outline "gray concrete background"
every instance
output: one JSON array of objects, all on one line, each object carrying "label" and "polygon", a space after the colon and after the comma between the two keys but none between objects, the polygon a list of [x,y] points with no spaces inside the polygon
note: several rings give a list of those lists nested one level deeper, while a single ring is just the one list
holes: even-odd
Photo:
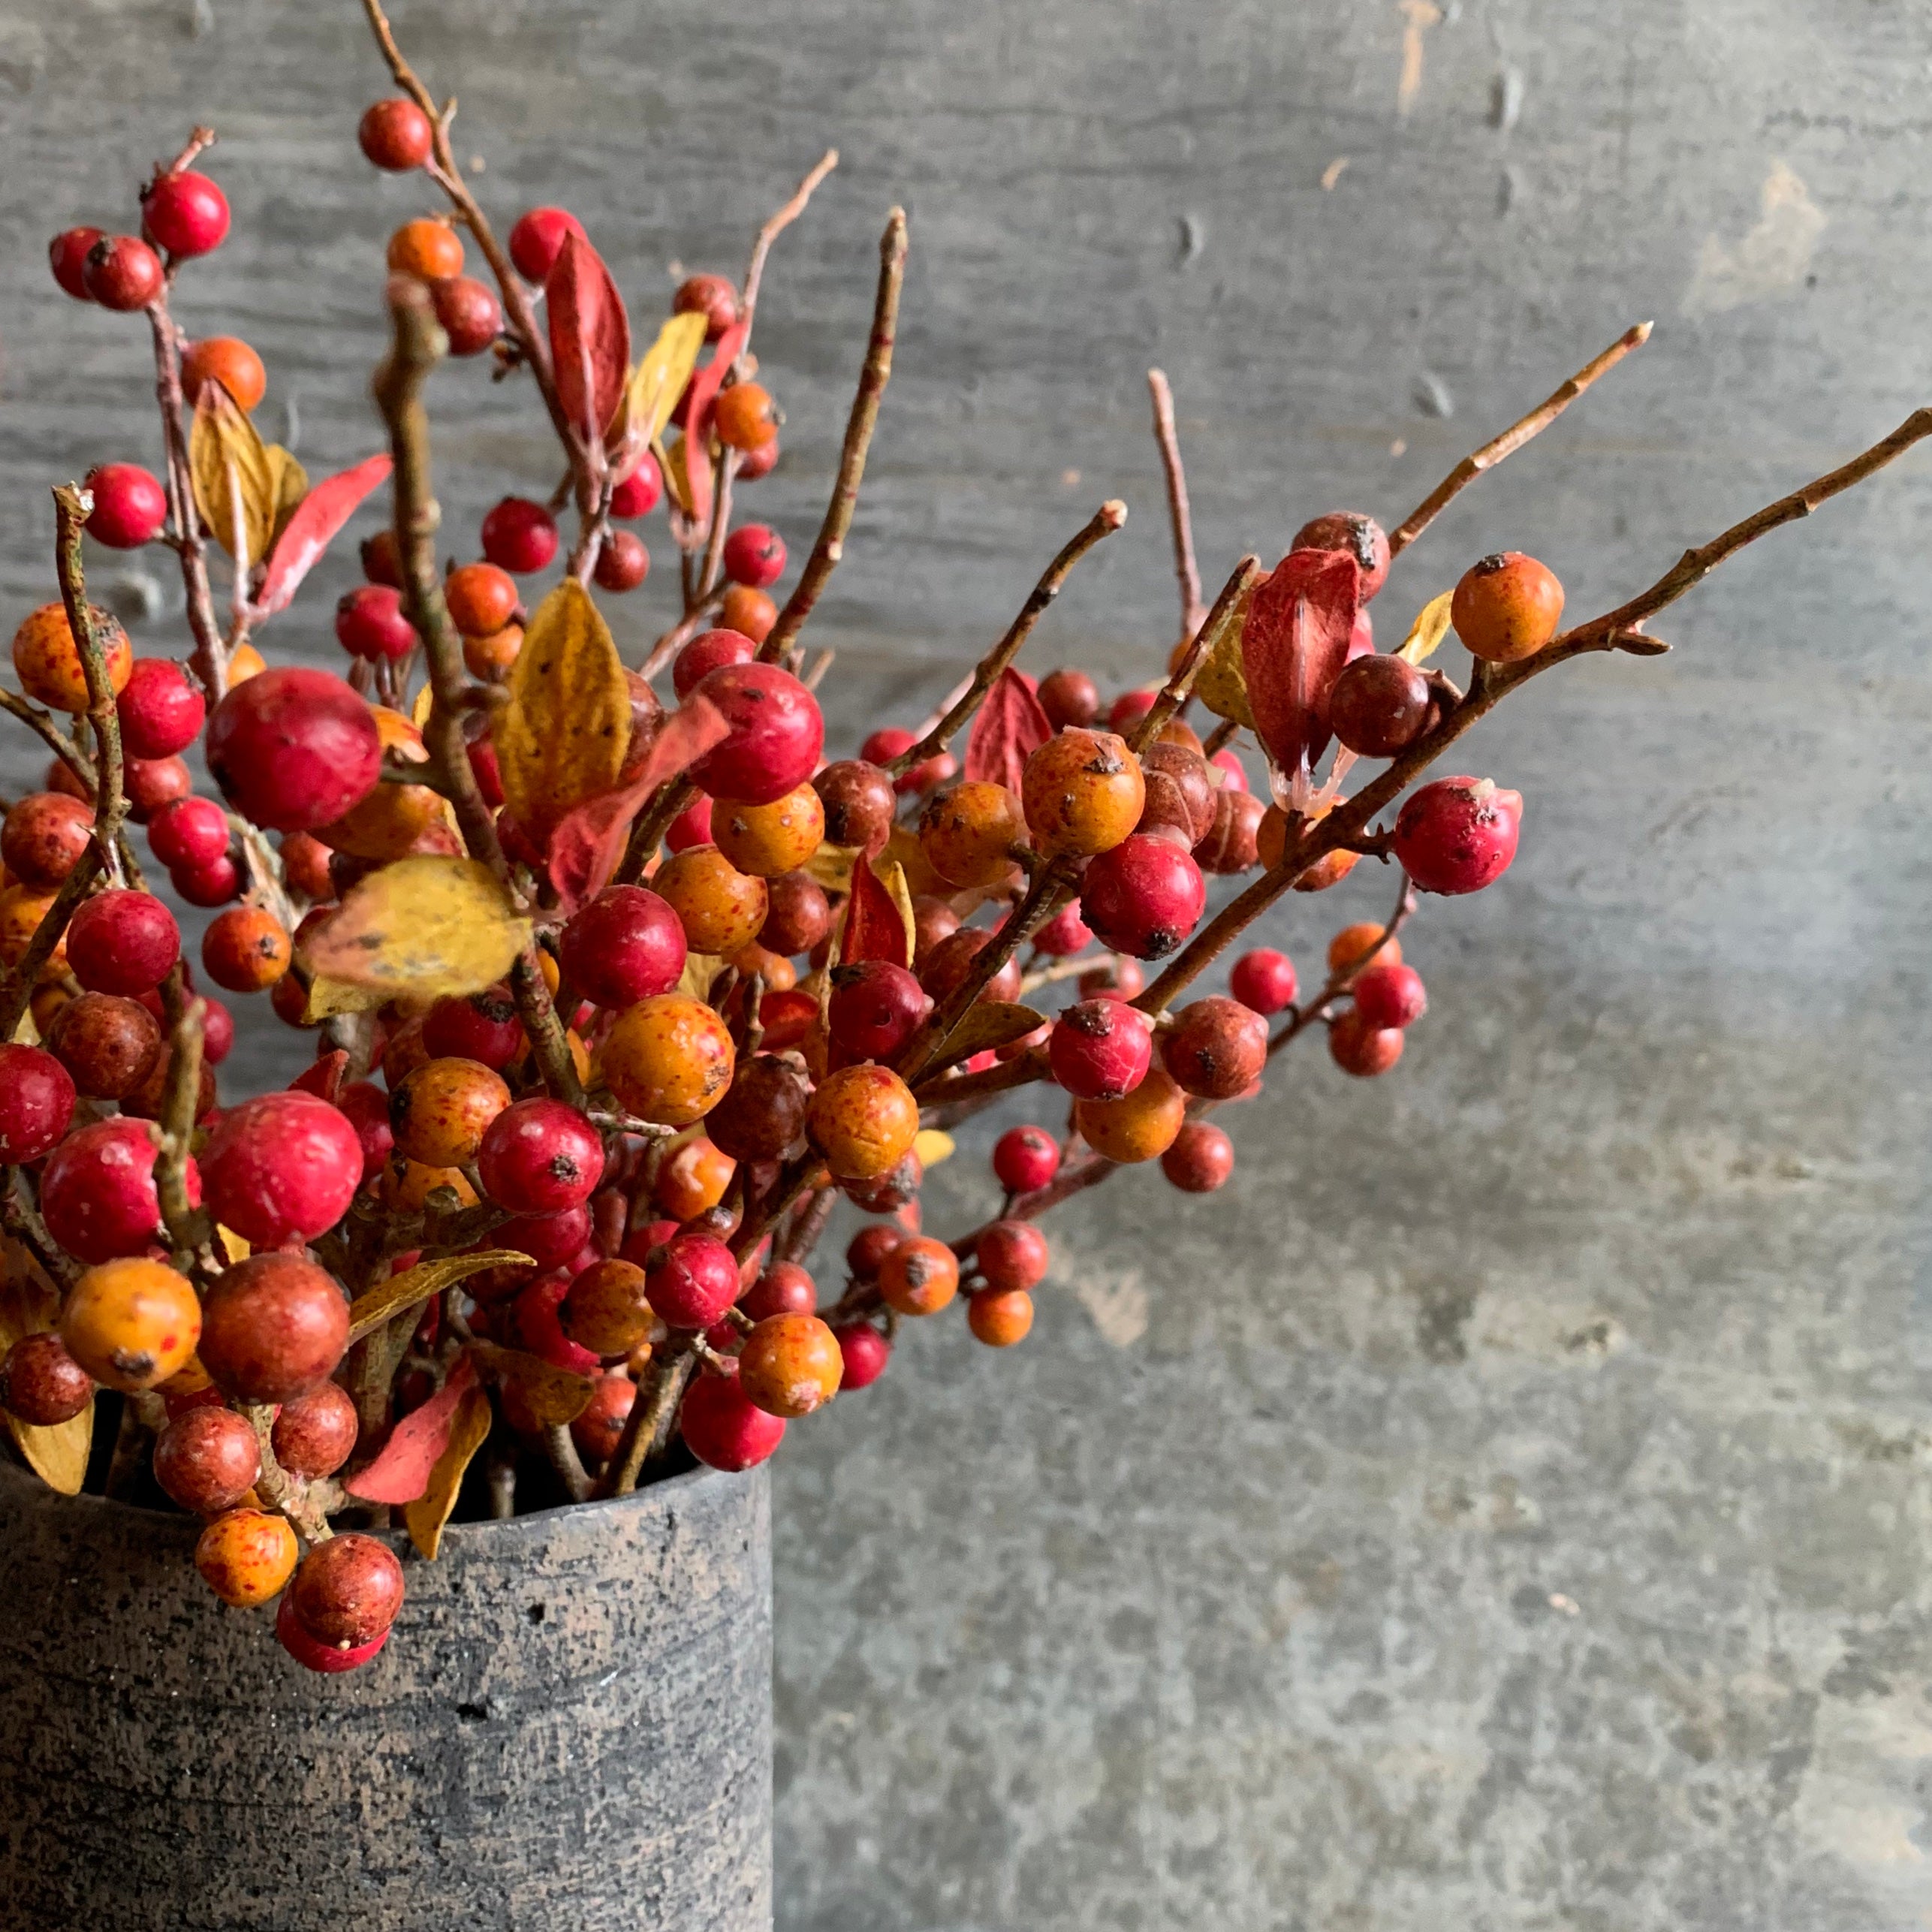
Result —
[{"label": "gray concrete background", "polygon": [[[1394,1076],[1358,1087],[1310,1053],[1236,1124],[1241,1166],[1210,1204],[1120,1183],[1065,1214],[1034,1339],[996,1359],[948,1323],[912,1338],[885,1383],[797,1431],[779,1469],[779,1914],[787,1932],[1697,1927],[1894,1932],[1932,1924],[1926,1057],[1925,458],[1745,556],[1659,626],[1678,654],[1566,668],[1482,728],[1469,758],[1528,797],[1523,856],[1498,889],[1426,912],[1412,944],[1433,1005]],[[809,540],[858,355],[877,228],[897,197],[914,235],[903,344],[854,543],[818,629],[841,647],[840,742],[886,710],[910,719],[1007,617],[1041,558],[1108,493],[1135,516],[1047,623],[1035,653],[1137,680],[1174,621],[1141,378],[1156,360],[1174,377],[1208,574],[1337,502],[1399,516],[1448,465],[1637,318],[1657,318],[1656,340],[1560,428],[1465,498],[1401,565],[1380,607],[1397,624],[1483,550],[1524,547],[1557,568],[1580,614],[1646,583],[1683,547],[1880,435],[1926,397],[1932,10],[1823,0],[1307,5],[750,0],[742,8],[442,1],[399,11],[498,209],[567,198],[647,308],[682,263],[736,269],[755,222],[828,140],[846,161],[773,261],[759,348],[790,417],[785,460],[762,499],[795,545]],[[83,0],[0,15],[0,586],[15,609],[51,594],[44,485],[107,456],[154,457],[138,327],[66,303],[40,266],[48,232],[126,206],[134,173],[209,116],[238,234],[182,296],[190,322],[248,334],[270,364],[270,431],[292,397],[312,468],[366,454],[381,240],[421,196],[362,167],[351,131],[380,75],[348,2]],[[466,369],[436,378],[451,528],[555,468],[531,399]],[[1380,883],[1289,906],[1270,935],[1311,963],[1336,923],[1381,911]],[[285,619],[272,649],[324,660],[338,566]],[[928,1190],[944,1228],[989,1204],[976,1141]],[[635,640],[668,607],[660,585],[619,611]],[[284,1038],[246,1049],[261,1075],[297,1048]]]}]

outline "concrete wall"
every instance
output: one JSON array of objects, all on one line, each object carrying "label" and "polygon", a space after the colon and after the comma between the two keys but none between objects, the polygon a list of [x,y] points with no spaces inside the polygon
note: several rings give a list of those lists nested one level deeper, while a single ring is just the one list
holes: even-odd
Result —
[{"label": "concrete wall", "polygon": [[[885,1383],[797,1432],[779,1468],[780,1919],[790,1932],[1659,1927],[1897,1932],[1932,1923],[1926,1297],[1924,460],[1738,562],[1659,627],[1677,654],[1566,668],[1482,728],[1468,757],[1528,798],[1522,857],[1496,891],[1424,912],[1412,943],[1433,1007],[1393,1077],[1358,1086],[1310,1049],[1238,1122],[1236,1179],[1205,1204],[1135,1180],[1065,1213],[1033,1340],[996,1359],[945,1323],[910,1338]],[[683,264],[736,268],[755,222],[827,141],[846,161],[774,260],[759,347],[791,420],[764,503],[795,543],[814,526],[861,342],[876,230],[894,198],[912,215],[904,343],[854,543],[818,628],[841,649],[840,745],[879,715],[915,716],[1007,618],[1041,559],[1109,493],[1135,515],[1044,626],[1035,658],[1143,677],[1174,624],[1141,378],[1156,360],[1175,378],[1208,574],[1337,502],[1399,516],[1451,462],[1636,318],[1657,318],[1653,344],[1540,444],[1466,496],[1402,565],[1380,607],[1397,624],[1482,550],[1520,546],[1550,561],[1581,613],[1645,583],[1683,547],[1880,435],[1926,396],[1928,13],[1834,0],[1619,0],[1619,5],[749,0],[743,8],[442,1],[400,14],[499,209],[567,198],[648,308]],[[123,207],[135,170],[212,116],[238,235],[182,295],[191,324],[246,333],[270,360],[271,432],[291,397],[312,466],[365,454],[381,240],[422,197],[360,164],[351,129],[380,75],[348,2],[80,0],[0,18],[0,585],[15,610],[51,593],[44,485],[109,455],[154,456],[137,327],[65,303],[39,266],[47,232]],[[547,484],[556,462],[529,397],[467,369],[436,378],[453,546],[505,486]],[[1289,906],[1268,933],[1312,966],[1336,924],[1382,910],[1381,883]],[[933,1220],[951,1229],[991,1202],[977,1141],[930,1187]],[[336,568],[283,623],[276,650],[325,659]],[[252,1032],[244,1055],[261,1078],[303,1048]],[[622,612],[633,640],[662,620],[661,585]]]}]

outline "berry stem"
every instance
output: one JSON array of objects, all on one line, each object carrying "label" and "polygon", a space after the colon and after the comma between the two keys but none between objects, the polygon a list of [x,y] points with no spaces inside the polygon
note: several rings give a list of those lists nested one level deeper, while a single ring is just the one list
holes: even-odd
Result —
[{"label": "berry stem", "polygon": [[891,370],[908,247],[906,217],[903,208],[894,207],[879,244],[880,264],[870,337],[847,424],[837,476],[821,526],[800,579],[760,651],[764,662],[779,662],[799,635],[842,553],[853,520],[870,445]]},{"label": "berry stem", "polygon": [[707,628],[723,601],[724,592],[720,587],[701,600],[674,626],[660,636],[652,647],[642,668],[641,674],[648,682],[660,674],[690,640]]},{"label": "berry stem", "polygon": [[1171,386],[1165,372],[1156,368],[1148,372],[1147,379],[1152,404],[1153,430],[1163,466],[1181,607],[1180,639],[1197,638],[1204,622],[1200,575],[1195,556],[1186,479],[1178,442]]},{"label": "berry stem", "polygon": [[0,706],[35,732],[53,752],[71,770],[91,792],[98,790],[98,779],[92,759],[54,722],[50,715],[10,692],[0,688]]},{"label": "berry stem", "polygon": [[1418,907],[1417,894],[1405,873],[1396,906],[1378,939],[1344,967],[1331,974],[1315,997],[1291,1008],[1287,1020],[1268,1043],[1266,1056],[1270,1059],[1316,1021],[1325,1020],[1334,1002],[1345,995],[1413,915]]},{"label": "berry stem", "polygon": [[214,1224],[207,1210],[191,1206],[186,1184],[186,1168],[191,1147],[204,1055],[206,1002],[200,998],[189,999],[170,1030],[170,1055],[161,1120],[156,1135],[158,1150],[155,1171],[155,1185],[164,1222],[174,1245],[174,1264],[183,1270],[212,1241]]},{"label": "berry stem", "polygon": [[696,1366],[696,1359],[688,1347],[673,1339],[654,1350],[618,1445],[594,1493],[601,1496],[628,1495],[635,1489],[644,1469],[662,1455],[682,1393]]},{"label": "berry stem", "polygon": [[1128,744],[1137,757],[1189,701],[1200,669],[1217,647],[1223,634],[1243,613],[1247,598],[1262,573],[1258,558],[1251,553],[1242,558],[1210,610],[1191,633],[1189,647],[1156,701],[1130,734]]},{"label": "berry stem", "polygon": [[749,348],[751,329],[755,317],[764,266],[772,246],[779,235],[801,216],[817,187],[839,164],[839,156],[836,149],[828,149],[803,179],[792,196],[762,225],[754,242],[744,280],[740,304],[740,318],[747,331],[738,360],[740,369]]}]

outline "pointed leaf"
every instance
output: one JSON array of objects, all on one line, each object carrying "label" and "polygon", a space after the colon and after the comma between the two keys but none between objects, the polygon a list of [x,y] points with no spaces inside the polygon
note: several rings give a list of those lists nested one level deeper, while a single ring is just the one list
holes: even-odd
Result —
[{"label": "pointed leaf", "polygon": [[280,445],[271,444],[265,447],[276,487],[275,504],[268,551],[271,553],[309,491],[309,481],[305,468],[294,455]]},{"label": "pointed leaf", "polygon": [[480,991],[502,978],[529,941],[532,930],[487,867],[474,861],[442,856],[417,856],[386,865],[353,886],[336,912],[313,931],[300,948],[301,962],[311,972],[363,987],[427,998]]},{"label": "pointed leaf", "polygon": [[546,1427],[568,1424],[588,1406],[595,1388],[591,1379],[556,1367],[535,1355],[479,1340],[469,1347],[483,1368],[500,1381],[513,1382],[538,1422]]},{"label": "pointed leaf", "polygon": [[721,956],[689,951],[678,981],[671,990],[677,996],[708,1003],[711,988],[728,963]]},{"label": "pointed leaf", "polygon": [[1023,794],[1025,764],[1029,755],[1053,736],[1053,729],[1031,685],[1022,674],[1009,665],[993,683],[974,719],[963,767],[966,779],[1004,785],[1017,797]]},{"label": "pointed leaf", "polygon": [[231,558],[234,555],[237,504],[239,500],[249,561],[258,560],[268,553],[279,499],[279,470],[249,420],[222,384],[210,378],[196,398],[189,441],[190,481],[195,506],[203,523]]},{"label": "pointed leaf", "polygon": [[375,1010],[387,1002],[390,995],[381,988],[357,986],[316,972],[311,975],[302,1017],[303,1026],[315,1026],[332,1017]]},{"label": "pointed leaf", "polygon": [[749,326],[741,321],[725,331],[717,343],[710,360],[692,378],[683,449],[689,515],[701,526],[708,522],[711,512],[713,473],[710,451],[712,408],[719,388],[748,338]]},{"label": "pointed leaf", "polygon": [[574,232],[568,234],[546,282],[545,299],[556,390],[565,413],[588,448],[599,445],[622,397],[630,357],[629,327],[622,300],[604,261],[588,241]]},{"label": "pointed leaf", "polygon": [[667,492],[680,513],[689,517],[691,512],[691,493],[685,459],[685,440],[681,437],[668,446],[660,439],[654,447]]},{"label": "pointed leaf", "polygon": [[981,999],[971,1007],[945,1040],[942,1056],[933,1065],[951,1065],[1025,1037],[1046,1023],[1045,1015],[1023,1004]]},{"label": "pointed leaf", "polygon": [[851,893],[839,954],[839,963],[845,966],[876,960],[909,969],[913,951],[912,931],[899,903],[872,864],[854,865],[851,877]]},{"label": "pointed leaf", "polygon": [[729,733],[725,716],[708,698],[696,695],[662,722],[642,764],[630,782],[587,800],[565,813],[550,836],[547,870],[567,917],[607,885],[621,863],[631,823],[650,797],[665,782],[680,775]]},{"label": "pointed leaf", "polygon": [[613,439],[620,451],[645,451],[659,439],[695,368],[706,335],[706,318],[701,314],[679,314],[667,321],[627,380],[620,420],[613,426]]},{"label": "pointed leaf", "polygon": [[405,1504],[404,1518],[414,1546],[426,1560],[435,1560],[439,1554],[441,1536],[455,1507],[467,1467],[490,1433],[493,1413],[489,1397],[481,1388],[472,1387],[463,1392],[444,1448],[430,1473],[426,1487],[420,1496]]},{"label": "pointed leaf", "polygon": [[952,1136],[942,1129],[923,1128],[916,1134],[912,1150],[923,1171],[932,1168],[951,1157],[956,1150],[956,1144]]},{"label": "pointed leaf", "polygon": [[515,1250],[495,1250],[452,1256],[417,1264],[370,1289],[352,1304],[350,1311],[350,1341],[351,1344],[383,1326],[399,1312],[417,1306],[474,1274],[490,1268],[535,1265],[531,1257]]},{"label": "pointed leaf", "polygon": [[1420,666],[1433,655],[1449,631],[1454,592],[1451,589],[1430,600],[1418,614],[1397,655],[1412,665]]},{"label": "pointed leaf", "polygon": [[461,1356],[442,1388],[396,1424],[386,1444],[372,1462],[342,1484],[348,1493],[368,1501],[396,1505],[409,1503],[425,1494],[434,1468],[448,1443],[458,1409],[475,1386],[475,1369],[469,1354]]},{"label": "pointed leaf", "polygon": [[362,502],[390,475],[393,466],[390,457],[381,454],[331,477],[309,491],[276,541],[257,609],[259,616],[271,616],[287,607],[303,580]]},{"label": "pointed leaf", "polygon": [[1361,572],[1355,558],[1345,552],[1309,550],[1291,553],[1254,591],[1240,634],[1246,692],[1258,734],[1276,767],[1292,779],[1304,761],[1313,761],[1325,742],[1328,695],[1346,660],[1357,611]]}]

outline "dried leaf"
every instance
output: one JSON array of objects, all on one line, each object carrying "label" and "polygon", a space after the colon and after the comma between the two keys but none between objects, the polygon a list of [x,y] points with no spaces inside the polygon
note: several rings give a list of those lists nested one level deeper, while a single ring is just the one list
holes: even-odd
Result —
[{"label": "dried leaf", "polygon": [[1276,767],[1292,779],[1305,759],[1312,764],[1325,742],[1328,695],[1346,660],[1358,601],[1361,571],[1354,557],[1346,552],[1309,550],[1291,553],[1254,591],[1241,631],[1242,658],[1247,693],[1258,734]]},{"label": "dried leaf", "polygon": [[412,1502],[425,1494],[433,1470],[450,1440],[457,1414],[466,1395],[476,1389],[475,1368],[469,1353],[460,1357],[442,1388],[396,1424],[385,1445],[372,1463],[342,1484],[348,1493],[368,1501],[396,1505]]},{"label": "dried leaf", "polygon": [[532,1258],[517,1251],[505,1249],[448,1257],[415,1265],[369,1289],[352,1304],[350,1312],[350,1342],[353,1343],[381,1327],[401,1311],[417,1306],[475,1273],[493,1267],[535,1266]]},{"label": "dried leaf", "polygon": [[1023,1038],[1045,1023],[1045,1016],[1025,1005],[981,999],[970,1008],[945,1041],[942,1053],[934,1068],[957,1062]]},{"label": "dried leaf", "polygon": [[728,734],[729,727],[722,713],[707,698],[696,695],[664,719],[643,762],[628,782],[589,799],[564,814],[551,833],[547,852],[549,873],[566,917],[601,891],[613,876],[624,854],[631,823],[650,797],[666,781],[682,773]]},{"label": "dried leaf", "polygon": [[929,1170],[951,1156],[956,1150],[956,1144],[950,1134],[937,1129],[921,1129],[915,1135],[912,1150],[924,1170]]},{"label": "dried leaf", "polygon": [[272,616],[288,606],[301,583],[359,506],[392,473],[391,458],[381,454],[331,477],[309,491],[276,539],[256,609],[258,618]]},{"label": "dried leaf", "polygon": [[852,869],[861,854],[861,848],[836,846],[827,842],[821,843],[803,868],[827,894],[842,894],[848,891]]},{"label": "dried leaf", "polygon": [[[847,965],[876,960],[909,969],[913,954],[914,935],[909,901],[903,909],[873,865],[861,864],[854,867],[850,882],[851,894],[839,951],[839,963]],[[903,884],[903,874],[895,865],[892,869]]]},{"label": "dried leaf", "polygon": [[544,1427],[568,1424],[582,1412],[594,1394],[595,1384],[589,1378],[556,1367],[535,1355],[480,1340],[470,1344],[471,1352],[485,1370],[501,1381],[514,1382],[535,1420]]},{"label": "dried leaf", "polygon": [[689,951],[678,981],[671,990],[680,996],[707,1002],[711,987],[728,963],[722,957]]},{"label": "dried leaf", "polygon": [[702,526],[711,514],[713,473],[710,452],[710,420],[713,402],[725,376],[742,350],[749,333],[749,325],[741,321],[725,331],[717,343],[710,360],[692,376],[683,451],[689,517]]},{"label": "dried leaf", "polygon": [[599,445],[622,396],[630,355],[629,327],[622,300],[605,264],[587,240],[573,232],[567,235],[545,284],[545,301],[557,395],[565,415],[587,446]]},{"label": "dried leaf", "polygon": [[478,992],[502,978],[530,939],[532,930],[487,867],[476,861],[444,856],[416,856],[380,868],[353,887],[333,915],[313,931],[300,950],[301,962],[312,973],[389,994],[406,993],[423,998]]},{"label": "dried leaf", "polygon": [[435,694],[433,685],[426,681],[412,702],[410,716],[411,722],[419,734],[426,728],[434,704]]},{"label": "dried leaf", "polygon": [[1017,797],[1022,794],[1026,763],[1031,753],[1053,736],[1053,729],[1029,682],[1010,665],[993,682],[974,719],[963,762],[965,779],[1003,785]]},{"label": "dried leaf", "polygon": [[532,617],[510,676],[510,702],[493,729],[507,806],[518,824],[540,847],[571,809],[616,788],[622,773],[632,725],[629,687],[608,628],[583,587],[568,577],[543,599]]},{"label": "dried leaf", "polygon": [[1397,655],[1413,665],[1420,666],[1432,656],[1449,631],[1454,590],[1443,592],[1428,602],[1419,613]]},{"label": "dried leaf", "polygon": [[[50,1426],[31,1425],[7,1413],[5,1417],[8,1429],[24,1459],[44,1482],[60,1494],[80,1494],[91,1448],[95,1405],[91,1401],[79,1414],[62,1424]],[[59,1306],[58,1292],[27,1249],[5,1237],[0,1237],[0,1355],[27,1334],[41,1332],[53,1326]]]},{"label": "dried leaf", "polygon": [[269,552],[279,503],[280,471],[248,417],[219,381],[205,381],[195,403],[189,441],[190,478],[194,505],[202,521],[225,551],[234,556],[236,496],[239,496],[249,561],[258,560]]},{"label": "dried leaf", "polygon": [[336,1015],[372,1011],[386,1003],[390,995],[381,988],[356,985],[318,972],[311,977],[302,1017],[303,1026],[314,1026]]},{"label": "dried leaf", "polygon": [[404,1518],[413,1545],[424,1558],[434,1561],[439,1554],[441,1536],[455,1507],[467,1467],[490,1433],[493,1413],[488,1395],[480,1388],[471,1387],[463,1393],[450,1428],[446,1444],[430,1472],[425,1490],[419,1497],[405,1504]]},{"label": "dried leaf", "polygon": [[647,449],[658,441],[692,374],[706,335],[706,318],[701,314],[679,314],[667,321],[628,378],[620,419],[614,428],[613,442],[620,448]]},{"label": "dried leaf", "polygon": [[653,446],[666,489],[680,512],[689,517],[691,513],[691,490],[684,456],[685,442],[682,438],[667,446],[661,439]]},{"label": "dried leaf", "polygon": [[268,549],[271,554],[309,492],[309,482],[306,469],[292,454],[279,445],[270,445],[265,448],[276,484],[275,510]]}]

